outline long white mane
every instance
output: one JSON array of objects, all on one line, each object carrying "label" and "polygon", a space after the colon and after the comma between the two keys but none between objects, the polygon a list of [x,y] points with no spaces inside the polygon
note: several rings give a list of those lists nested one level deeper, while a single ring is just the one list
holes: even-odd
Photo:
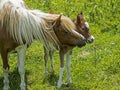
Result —
[{"label": "long white mane", "polygon": [[0,0],[0,30],[6,30],[6,31],[10,36],[11,37],[20,44],[24,44],[25,43],[29,44],[33,42],[34,39],[37,39],[41,41],[47,49],[52,48],[53,48],[52,45],[58,46],[59,41],[56,36],[52,29],[50,30],[47,29],[51,27],[47,24],[47,22],[42,17],[42,15],[38,16],[36,11],[36,14],[31,12],[30,10],[26,9],[26,7],[23,1],[21,0]]}]

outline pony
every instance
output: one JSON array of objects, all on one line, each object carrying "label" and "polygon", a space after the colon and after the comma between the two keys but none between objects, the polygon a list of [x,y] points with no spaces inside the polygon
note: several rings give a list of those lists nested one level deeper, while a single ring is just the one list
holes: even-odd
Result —
[{"label": "pony", "polygon": [[4,77],[3,84],[4,82],[3,90],[7,90],[10,88],[9,85],[9,78],[8,80],[9,74],[9,69],[10,69],[8,61],[8,55],[11,51],[15,51],[17,52],[18,60],[18,70],[20,75],[21,81],[20,86],[21,90],[25,90],[25,72],[24,63],[26,51],[27,49],[34,40],[38,40],[43,44],[46,49],[47,50],[51,50],[51,48],[55,48],[54,47],[61,50],[60,48],[69,45],[73,47],[73,46],[77,46],[81,47],[86,45],[86,40],[83,35],[80,34],[75,31],[76,29],[76,28],[73,22],[67,17],[66,16],[53,14],[53,15],[39,11],[35,10],[30,10],[28,9],[23,1],[24,0],[0,0],[0,52],[3,64],[3,73]]},{"label": "pony", "polygon": [[[60,62],[61,63],[60,68],[60,74],[59,79],[57,85],[59,88],[62,86],[62,77],[64,66],[64,56],[66,53],[66,61],[67,75],[67,79],[68,83],[72,83],[71,75],[70,70],[70,61],[72,52],[72,48],[68,48],[71,46],[67,46],[63,48],[61,49],[63,50],[59,50]],[[81,34],[86,38],[86,42],[89,43],[93,43],[94,39],[94,38],[90,32],[90,30],[88,22],[86,21],[85,20],[84,16],[82,12],[81,12],[77,15],[76,19],[73,19],[73,21],[76,27],[76,31]],[[47,65],[48,57],[50,57],[51,69],[51,73],[54,74],[53,58],[53,56],[55,49],[52,49],[48,51],[49,50],[46,50],[45,46],[44,48],[44,63],[45,61],[44,65],[45,69],[44,70],[44,74],[47,74]],[[53,14],[54,12],[51,10],[49,13]]]}]

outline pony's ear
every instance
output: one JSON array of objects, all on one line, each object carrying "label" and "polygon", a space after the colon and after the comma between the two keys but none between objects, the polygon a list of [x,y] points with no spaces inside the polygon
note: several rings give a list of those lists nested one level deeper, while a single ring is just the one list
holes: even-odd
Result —
[{"label": "pony's ear", "polygon": [[54,12],[55,11],[51,10],[50,9],[49,14],[54,14]]},{"label": "pony's ear", "polygon": [[56,22],[56,26],[59,26],[61,22],[61,16],[63,15],[61,15],[57,18]]},{"label": "pony's ear", "polygon": [[81,23],[80,19],[81,21],[80,16],[78,13],[77,18],[77,23],[80,24],[81,24]]},{"label": "pony's ear", "polygon": [[83,15],[83,12],[80,12],[80,15]]}]

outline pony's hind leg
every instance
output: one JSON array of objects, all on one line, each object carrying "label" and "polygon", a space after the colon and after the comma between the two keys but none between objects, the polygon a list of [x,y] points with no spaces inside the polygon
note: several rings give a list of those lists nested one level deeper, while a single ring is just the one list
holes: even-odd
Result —
[{"label": "pony's hind leg", "polygon": [[71,59],[71,52],[73,51],[69,51],[66,55],[66,65],[67,73],[67,77],[68,83],[72,83],[71,74],[70,70],[71,62],[70,63]]},{"label": "pony's hind leg", "polygon": [[49,51],[44,47],[44,74],[46,75],[48,73],[47,68],[47,64],[49,53],[48,55]]},{"label": "pony's hind leg", "polygon": [[53,58],[54,50],[50,50],[49,52],[50,60],[51,69],[51,73],[54,74],[54,69]]},{"label": "pony's hind leg", "polygon": [[1,53],[1,55],[3,63],[3,70],[4,78],[3,82],[4,82],[3,90],[8,90],[9,88],[9,78],[8,80],[9,74],[9,69],[8,58],[8,54],[7,50],[3,50],[2,48]]},{"label": "pony's hind leg", "polygon": [[21,90],[25,90],[26,89],[25,84],[25,75],[24,62],[26,54],[27,45],[23,45],[21,46],[16,49],[18,54],[18,64],[19,62],[18,69],[21,79],[21,83],[20,86]]}]

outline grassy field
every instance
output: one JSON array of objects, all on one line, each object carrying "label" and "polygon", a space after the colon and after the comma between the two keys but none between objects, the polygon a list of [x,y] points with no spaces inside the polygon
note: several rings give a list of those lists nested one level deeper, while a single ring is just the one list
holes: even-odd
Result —
[{"label": "grassy field", "polygon": [[[53,10],[58,14],[62,13],[67,16],[71,18],[75,18],[77,14],[81,11],[85,14],[86,18],[90,25],[91,31],[93,35],[95,38],[95,42],[92,44],[88,44],[84,47],[83,48],[79,48],[77,47],[73,49],[71,70],[73,83],[68,87],[63,87],[59,90],[120,90],[120,23],[119,25],[120,19],[119,15],[120,13],[120,1],[118,0],[97,0],[65,0],[25,0],[26,4],[32,9],[39,9],[45,12],[47,12],[52,9]],[[26,55],[25,65],[26,73],[26,78],[27,90],[58,90],[57,87],[56,88],[59,72],[59,58],[58,51],[56,51],[54,55],[54,59],[55,75],[51,75],[49,71],[48,75],[45,77],[43,73],[44,69],[43,52],[43,48],[42,44],[36,41],[28,48]],[[10,78],[9,76],[11,90],[19,90],[20,78],[18,72],[16,68],[17,64],[17,55],[15,54],[10,54],[9,62],[10,64]],[[0,90],[2,90],[3,84],[2,64],[2,60],[0,60]],[[64,72],[63,78],[63,82],[66,82],[66,69]],[[49,69],[50,65],[48,65]]]}]

